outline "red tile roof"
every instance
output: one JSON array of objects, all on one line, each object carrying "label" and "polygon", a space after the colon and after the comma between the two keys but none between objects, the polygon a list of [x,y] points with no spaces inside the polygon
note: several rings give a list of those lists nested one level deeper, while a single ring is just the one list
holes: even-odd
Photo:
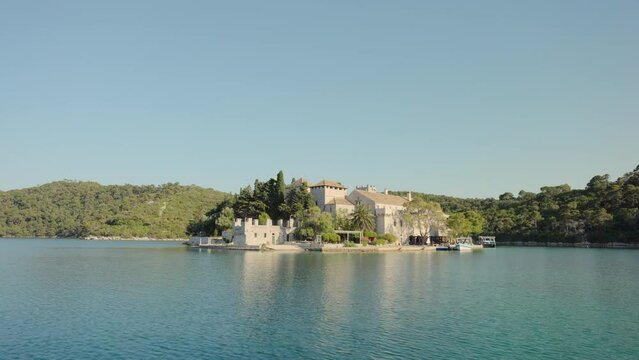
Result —
[{"label": "red tile roof", "polygon": [[346,189],[346,187],[341,184],[341,183],[333,181],[327,180],[323,180],[318,183],[310,186],[310,188],[321,187],[333,187],[341,189]]}]

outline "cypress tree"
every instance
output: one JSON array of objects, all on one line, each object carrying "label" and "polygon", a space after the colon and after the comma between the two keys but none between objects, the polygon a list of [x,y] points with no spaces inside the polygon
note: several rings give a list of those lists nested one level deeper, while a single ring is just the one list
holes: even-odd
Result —
[{"label": "cypress tree", "polygon": [[286,187],[284,179],[284,175],[283,171],[280,170],[277,175],[276,185],[277,187],[279,204],[280,203],[281,205],[284,201],[285,197],[285,191]]}]

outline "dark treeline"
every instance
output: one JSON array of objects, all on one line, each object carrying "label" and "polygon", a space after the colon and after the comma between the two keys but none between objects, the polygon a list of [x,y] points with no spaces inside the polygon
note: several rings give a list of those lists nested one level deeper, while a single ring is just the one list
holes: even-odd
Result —
[{"label": "dark treeline", "polygon": [[0,192],[0,236],[28,237],[32,236],[53,237],[85,237],[89,235],[126,238],[137,237],[164,238],[185,238],[185,229],[190,220],[201,217],[211,206],[224,198],[224,193],[195,186],[184,186],[174,183],[157,186],[151,185],[142,186],[120,185],[105,186],[92,182],[62,181],[24,189]]},{"label": "dark treeline", "polygon": [[248,218],[259,219],[260,223],[265,224],[267,219],[271,219],[275,222],[280,219],[287,220],[314,206],[312,195],[308,191],[307,184],[303,181],[293,181],[287,186],[284,179],[284,175],[281,170],[276,177],[263,182],[256,178],[253,187],[249,186],[241,188],[239,194],[227,197],[207,212],[205,216],[190,223],[187,228],[187,233],[195,235],[219,235],[222,231],[232,227],[235,218]]},{"label": "dark treeline", "polygon": [[571,189],[569,185],[549,186],[542,187],[538,193],[521,191],[516,195],[504,192],[498,199],[466,199],[444,196],[424,194],[416,194],[416,196],[440,203],[444,211],[449,214],[473,210],[478,211],[486,221],[483,233],[498,235],[498,240],[505,241],[579,242],[583,241],[598,242],[639,242],[639,166],[633,171],[625,174],[616,180],[611,182],[609,175],[597,175],[590,180],[585,189]]}]

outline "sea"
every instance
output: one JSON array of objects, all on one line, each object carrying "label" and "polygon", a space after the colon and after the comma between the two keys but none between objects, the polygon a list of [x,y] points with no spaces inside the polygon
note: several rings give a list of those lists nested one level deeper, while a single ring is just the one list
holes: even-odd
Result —
[{"label": "sea", "polygon": [[94,241],[63,239],[0,239],[0,359],[493,359],[639,359],[639,250],[506,247],[464,253],[448,252],[416,253],[295,253],[193,249],[176,242],[144,241]]}]

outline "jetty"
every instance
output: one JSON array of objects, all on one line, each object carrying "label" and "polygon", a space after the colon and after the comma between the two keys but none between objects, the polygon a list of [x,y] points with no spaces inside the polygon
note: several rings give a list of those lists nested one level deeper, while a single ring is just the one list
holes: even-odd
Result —
[{"label": "jetty", "polygon": [[372,245],[354,244],[346,245],[342,243],[337,244],[311,241],[289,242],[281,244],[242,245],[224,242],[221,238],[209,237],[193,237],[188,241],[184,242],[184,244],[194,248],[198,248],[222,250],[266,251],[291,252],[302,252],[307,251],[331,253],[345,252],[350,253],[370,253],[393,252],[432,252],[436,251],[436,247],[423,245]]},{"label": "jetty", "polygon": [[[288,241],[278,244],[270,244],[266,243],[256,244],[252,244],[227,242],[221,237],[191,237],[193,238],[183,243],[191,247],[209,249],[224,250],[263,251],[294,252],[303,252],[308,251],[330,253],[374,253],[397,252],[432,252],[445,250],[452,251],[457,251],[462,250],[454,244],[429,245],[395,244],[375,245],[364,243],[355,243],[351,242],[339,243],[335,243],[323,242],[320,237],[313,241]],[[464,250],[480,250],[484,247],[481,243],[477,244],[468,241],[468,248]]]}]

